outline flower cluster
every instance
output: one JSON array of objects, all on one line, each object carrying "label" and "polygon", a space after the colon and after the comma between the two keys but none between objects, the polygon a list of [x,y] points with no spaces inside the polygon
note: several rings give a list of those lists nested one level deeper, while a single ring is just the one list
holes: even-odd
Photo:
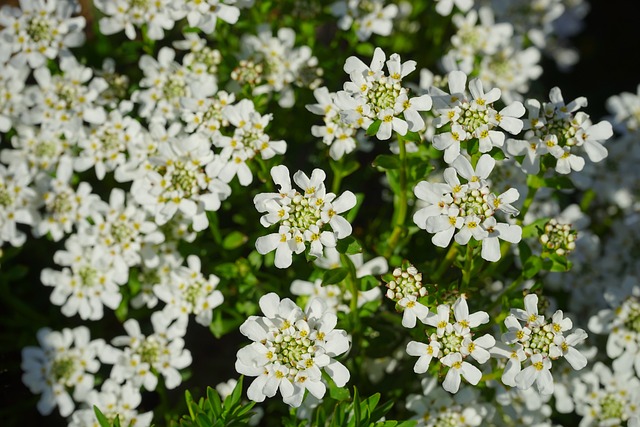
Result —
[{"label": "flower cluster", "polygon": [[432,333],[427,332],[428,344],[411,340],[407,345],[406,350],[409,355],[419,357],[414,366],[414,372],[423,373],[427,371],[431,362],[434,358],[439,360],[441,364],[449,368],[443,383],[443,388],[450,393],[457,393],[463,376],[471,385],[477,385],[482,375],[481,371],[466,360],[469,356],[480,364],[486,363],[490,358],[489,350],[495,345],[496,341],[490,334],[486,334],[473,340],[474,334],[471,329],[489,322],[489,316],[485,311],[479,311],[470,315],[465,297],[459,297],[452,306],[445,304],[438,305],[436,314],[429,312],[419,320],[423,323],[436,329]]},{"label": "flower cluster", "polygon": [[581,172],[586,162],[581,155],[583,149],[592,162],[599,162],[608,156],[608,150],[601,144],[613,135],[612,125],[606,121],[593,124],[588,114],[577,110],[587,105],[586,98],[580,97],[566,104],[559,88],[553,87],[549,94],[550,102],[541,103],[534,99],[527,100],[525,104],[528,111],[528,118],[524,120],[524,140],[518,140],[510,139],[507,143],[507,152],[513,155],[525,155],[521,165],[527,173],[536,174],[540,168],[540,158],[549,153],[555,160],[555,171],[561,174],[569,174],[572,170]]},{"label": "flower cluster", "polygon": [[[317,257],[323,256],[324,247],[335,247],[337,240],[350,236],[352,229],[348,221],[339,215],[355,206],[357,198],[348,190],[338,197],[333,193],[327,193],[324,183],[325,173],[319,169],[314,170],[310,178],[299,170],[293,177],[296,184],[302,189],[302,193],[292,188],[288,167],[282,165],[271,168],[271,175],[276,185],[280,187],[278,193],[261,193],[254,198],[254,204],[259,212],[264,213],[260,221],[264,227],[280,223],[278,232],[257,238],[256,248],[262,255],[276,250],[275,265],[279,268],[287,268],[292,264],[292,253],[298,254],[306,250],[306,242],[310,245],[310,255]],[[331,227],[331,231],[327,230],[327,225]]]},{"label": "flower cluster", "polygon": [[37,336],[40,347],[25,347],[22,351],[22,368],[24,372],[22,379],[25,385],[34,393],[43,393],[37,406],[39,412],[43,414],[50,414],[57,405],[61,416],[68,416],[73,412],[75,405],[68,391],[73,389],[73,398],[80,401],[85,399],[94,386],[94,374],[98,371],[100,364],[98,358],[105,346],[105,341],[100,339],[91,341],[89,330],[86,326],[80,326],[73,329],[64,329],[60,332],[45,328],[39,330]]},{"label": "flower cluster", "polygon": [[386,4],[385,0],[368,0],[364,1],[352,0],[341,0],[331,4],[331,11],[333,15],[339,18],[337,24],[339,28],[345,31],[354,28],[358,39],[362,41],[369,39],[373,33],[383,36],[388,36],[392,32],[393,26],[393,21],[399,14],[399,7],[395,4]]},{"label": "flower cluster", "polygon": [[470,95],[466,91],[467,75],[461,71],[453,71],[448,74],[448,83],[450,94],[436,87],[432,87],[430,92],[432,97],[434,106],[433,111],[436,117],[434,124],[438,129],[448,125],[447,130],[434,136],[433,145],[436,149],[444,151],[444,160],[449,164],[453,163],[460,154],[462,142],[467,142],[476,138],[479,144],[478,149],[481,153],[488,153],[493,147],[503,147],[506,135],[499,128],[513,134],[519,133],[523,127],[523,122],[519,118],[526,112],[521,102],[515,101],[498,112],[492,105],[500,99],[501,93],[500,88],[494,88],[485,93],[480,79],[472,79],[469,83]]},{"label": "flower cluster", "polygon": [[325,394],[326,386],[322,378],[323,369],[339,387],[344,386],[351,376],[344,365],[333,359],[349,350],[349,340],[345,331],[336,328],[337,316],[329,311],[321,299],[314,299],[304,312],[289,299],[281,299],[273,292],[262,297],[259,302],[261,310],[265,316],[252,316],[240,326],[240,332],[254,342],[237,352],[236,369],[240,374],[257,377],[251,384],[247,392],[249,399],[262,403],[266,397],[273,397],[279,390],[284,402],[294,407],[300,406],[306,390],[320,400]]},{"label": "flower cluster", "polygon": [[585,367],[587,363],[587,358],[574,347],[579,344],[587,338],[586,332],[579,328],[565,337],[565,332],[569,331],[573,325],[571,319],[564,317],[562,310],[557,310],[549,320],[538,313],[538,298],[536,294],[528,294],[524,299],[524,309],[511,309],[511,314],[503,321],[508,331],[502,335],[501,342],[491,351],[495,356],[504,358],[508,360],[502,376],[502,382],[507,385],[521,389],[529,389],[535,382],[539,393],[548,395],[554,392],[554,381],[550,371],[552,363],[563,356],[574,370],[579,370]]},{"label": "flower cluster", "polygon": [[323,143],[331,147],[329,153],[332,159],[339,160],[345,155],[354,151],[357,146],[356,130],[360,127],[354,123],[347,123],[341,120],[340,111],[336,103],[337,94],[328,91],[327,87],[322,87],[314,90],[314,96],[319,103],[307,105],[306,108],[312,113],[323,116],[324,126],[313,125],[311,131],[314,136],[322,139]]},{"label": "flower cluster", "polygon": [[380,48],[376,48],[370,65],[368,66],[355,56],[349,57],[344,65],[344,71],[349,74],[351,81],[345,83],[343,91],[337,93],[336,103],[341,110],[341,117],[346,123],[354,124],[363,129],[368,129],[374,122],[379,121],[379,126],[376,132],[376,137],[381,140],[390,139],[393,131],[401,135],[406,135],[407,131],[417,132],[423,130],[425,123],[419,112],[430,110],[432,105],[431,98],[427,95],[409,98],[409,90],[402,85],[402,79],[416,69],[416,62],[411,60],[402,63],[398,54],[392,54],[386,64],[389,73],[388,77],[383,71],[386,55]]},{"label": "flower cluster", "polygon": [[608,303],[611,308],[601,310],[589,319],[589,329],[596,334],[608,334],[606,350],[607,355],[614,360],[614,365],[618,365],[624,369],[634,368],[636,373],[640,378],[640,289],[637,278],[628,275],[623,281],[619,290],[610,291],[605,294]]},{"label": "flower cluster", "polygon": [[[497,196],[490,192],[487,177],[494,168],[495,160],[487,153],[479,158],[475,170],[464,156],[458,156],[451,166],[444,171],[445,183],[432,183],[424,181],[418,183],[414,191],[419,200],[426,202],[426,206],[415,212],[413,219],[417,226],[433,234],[432,241],[436,246],[447,247],[455,233],[455,240],[458,244],[466,245],[472,237],[477,241],[482,241],[481,258],[490,261],[497,261],[501,258],[499,239],[512,243],[519,243],[522,231],[519,226],[506,223],[498,223],[494,217],[495,211],[501,211],[516,216],[519,211],[509,204],[518,199],[519,193],[514,187]],[[466,183],[461,183],[457,175],[466,179]]]}]

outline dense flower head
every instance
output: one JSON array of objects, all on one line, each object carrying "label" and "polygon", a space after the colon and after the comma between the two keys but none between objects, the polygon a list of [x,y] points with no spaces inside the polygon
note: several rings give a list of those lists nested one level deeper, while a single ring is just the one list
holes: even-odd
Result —
[{"label": "dense flower head", "polygon": [[451,393],[458,393],[462,376],[473,385],[477,384],[482,376],[479,369],[465,360],[468,356],[480,363],[486,363],[490,357],[489,351],[495,344],[495,340],[489,333],[473,340],[474,334],[471,329],[488,322],[490,318],[486,312],[480,311],[470,314],[465,296],[461,296],[452,305],[444,304],[437,305],[437,313],[430,313],[420,318],[421,322],[436,329],[426,332],[428,344],[411,340],[407,345],[406,350],[409,355],[419,357],[414,366],[414,372],[423,373],[427,371],[431,362],[434,358],[439,360],[442,365],[449,367],[442,388]]},{"label": "dense flower head", "polygon": [[601,144],[613,135],[612,125],[606,121],[593,124],[588,114],[578,110],[587,105],[586,97],[580,97],[566,104],[559,88],[554,86],[549,93],[550,102],[541,103],[534,99],[527,100],[525,104],[528,111],[528,118],[524,120],[524,140],[508,140],[506,151],[513,155],[525,155],[522,165],[525,172],[534,174],[539,172],[540,166],[539,158],[544,155],[549,154],[556,159],[555,170],[561,174],[569,174],[572,170],[580,171],[584,168],[585,162],[582,152],[583,150],[592,162],[598,163],[608,156],[608,149]]},{"label": "dense flower head", "polygon": [[397,5],[392,3],[386,4],[386,0],[341,0],[331,4],[331,13],[335,16],[339,18],[337,24],[340,29],[347,30],[354,28],[358,39],[362,41],[369,39],[373,33],[383,36],[389,36],[393,29],[393,20],[398,17],[400,9]]},{"label": "dense flower head", "polygon": [[268,25],[260,25],[257,36],[251,35],[243,36],[241,45],[243,50],[240,56],[240,64],[232,78],[242,84],[247,83],[251,86],[254,95],[267,94],[278,94],[278,103],[282,108],[291,108],[295,102],[293,86],[314,88],[320,87],[323,72],[318,63],[318,59],[313,55],[309,46],[295,47],[296,34],[292,28],[279,28],[275,37]]},{"label": "dense flower head", "polygon": [[112,340],[112,345],[125,347],[121,349],[110,347],[101,356],[101,360],[114,365],[111,371],[110,378],[120,384],[129,381],[137,387],[143,386],[151,391],[156,389],[159,374],[163,376],[166,389],[172,389],[178,386],[183,380],[178,370],[191,366],[192,359],[190,351],[184,348],[184,341],[182,337],[186,334],[187,318],[173,320],[160,311],[152,313],[151,320],[154,332],[148,335],[142,333],[139,323],[134,319],[128,319],[123,325],[128,335],[118,336]]},{"label": "dense flower head", "polygon": [[618,364],[623,369],[635,369],[636,374],[640,376],[640,288],[637,277],[627,276],[618,288],[606,292],[605,297],[610,308],[601,310],[589,319],[589,329],[598,334],[608,334],[606,349],[607,355],[614,360],[614,364]]},{"label": "dense flower head", "polygon": [[416,68],[416,62],[411,60],[402,63],[399,54],[393,53],[386,62],[389,76],[383,71],[386,55],[380,48],[376,48],[370,65],[368,66],[358,58],[354,56],[347,58],[344,67],[344,71],[349,74],[351,81],[344,83],[344,90],[337,93],[336,103],[341,110],[341,118],[347,123],[365,129],[378,120],[380,124],[376,134],[377,138],[383,140],[389,139],[394,131],[403,136],[409,131],[416,132],[423,130],[425,123],[419,112],[431,110],[432,100],[427,94],[409,99],[409,90],[402,85],[402,79]]},{"label": "dense flower head", "polygon": [[573,383],[572,396],[576,403],[576,412],[583,417],[579,427],[588,427],[602,425],[622,425],[626,420],[631,425],[630,418],[640,415],[640,380],[631,371],[615,363],[612,370],[601,362],[596,362],[592,370],[583,374]]},{"label": "dense flower head", "polygon": [[96,416],[93,408],[94,404],[110,422],[113,422],[117,416],[121,425],[134,425],[140,427],[147,427],[152,424],[153,412],[138,413],[136,409],[142,401],[141,393],[132,383],[128,382],[121,385],[111,379],[107,379],[103,384],[100,391],[95,390],[91,390],[81,408],[76,410],[69,418],[69,427],[83,427],[95,424]]},{"label": "dense flower head", "polygon": [[433,145],[436,149],[444,151],[444,160],[450,165],[460,154],[462,142],[478,139],[479,145],[478,149],[482,153],[486,153],[495,147],[503,147],[505,139],[505,135],[502,130],[512,134],[518,134],[523,129],[523,122],[519,118],[526,112],[521,102],[516,101],[499,111],[494,108],[494,104],[501,98],[501,89],[494,88],[485,93],[482,83],[479,79],[472,79],[468,85],[470,94],[466,92],[467,76],[463,71],[451,71],[447,78],[450,94],[436,87],[432,87],[430,92],[433,99],[434,106],[433,110],[436,116],[435,124],[436,128],[441,128],[448,124],[446,131],[435,135],[433,139]]},{"label": "dense flower head", "polygon": [[[264,213],[260,220],[261,224],[266,227],[280,223],[278,232],[257,238],[256,248],[262,255],[276,250],[275,265],[279,268],[287,268],[292,264],[292,252],[299,254],[306,249],[306,242],[310,245],[310,254],[316,257],[322,257],[324,247],[335,247],[337,240],[349,236],[352,230],[351,224],[339,214],[354,207],[356,203],[355,195],[348,190],[338,197],[333,193],[327,193],[324,182],[326,175],[321,169],[315,169],[310,177],[300,171],[293,175],[294,180],[302,190],[302,193],[292,188],[288,167],[282,165],[271,168],[271,174],[276,184],[280,186],[279,193],[259,193],[253,200],[258,211]],[[327,231],[327,225],[332,229]]]},{"label": "dense flower head", "polygon": [[[548,395],[554,392],[554,381],[550,371],[553,362],[562,357],[566,359],[574,370],[580,370],[587,365],[587,358],[574,347],[587,338],[586,332],[579,328],[570,334],[565,336],[565,332],[569,331],[573,325],[571,319],[564,317],[562,310],[557,310],[549,320],[538,313],[538,295],[529,293],[524,299],[525,309],[511,309],[511,314],[507,316],[504,323],[508,331],[502,335],[502,342],[493,349],[492,353],[496,356],[508,359],[502,378],[504,384],[522,389],[529,389],[535,381],[539,393]],[[526,365],[523,370],[522,364]]]},{"label": "dense flower head", "polygon": [[66,328],[61,331],[53,331],[49,328],[43,328],[38,331],[37,336],[40,347],[27,346],[22,351],[22,362],[21,366],[24,372],[22,379],[23,383],[34,393],[42,394],[37,406],[38,411],[44,415],[48,415],[57,406],[61,415],[66,417],[73,412],[75,405],[69,393],[72,389],[73,399],[83,401],[94,385],[94,375],[100,368],[98,357],[106,347],[104,340],[99,339],[91,341],[89,329],[85,326],[79,326],[73,329]]},{"label": "dense flower head", "polygon": [[[477,241],[482,241],[482,258],[489,261],[497,261],[501,257],[498,239],[514,243],[520,242],[522,231],[519,226],[506,223],[498,223],[494,217],[495,211],[501,211],[508,214],[517,215],[519,211],[510,204],[518,199],[519,193],[514,187],[497,196],[490,191],[487,179],[495,164],[495,160],[487,154],[483,154],[474,169],[465,157],[461,155],[453,162],[453,166],[446,169],[444,173],[445,183],[432,183],[425,181],[419,182],[414,191],[419,200],[426,202],[426,206],[415,212],[412,220],[421,228],[433,234],[432,242],[438,247],[447,247],[455,233],[455,240],[458,244],[466,245],[472,237]],[[457,175],[466,179],[467,183],[461,183]]]},{"label": "dense flower head", "polygon": [[7,5],[0,8],[0,37],[6,45],[6,49],[12,54],[11,64],[19,68],[26,64],[33,69],[46,65],[46,61],[58,57],[60,53],[69,54],[68,48],[82,45],[85,39],[83,30],[86,23],[84,16],[71,16],[78,13],[81,5],[75,0],[20,0],[20,8],[15,8]]},{"label": "dense flower head", "polygon": [[237,354],[236,369],[240,374],[257,377],[251,384],[247,392],[248,398],[260,403],[267,397],[273,397],[279,390],[284,402],[296,408],[301,405],[306,390],[320,400],[325,394],[326,386],[322,378],[323,369],[339,387],[343,387],[350,378],[349,370],[334,358],[347,351],[349,347],[349,338],[344,330],[335,329],[337,318],[336,314],[328,311],[326,305],[319,299],[314,299],[304,311],[287,298],[281,300],[274,292],[261,297],[259,304],[264,316],[250,316],[240,327],[241,333],[252,340],[251,344],[239,350]]}]

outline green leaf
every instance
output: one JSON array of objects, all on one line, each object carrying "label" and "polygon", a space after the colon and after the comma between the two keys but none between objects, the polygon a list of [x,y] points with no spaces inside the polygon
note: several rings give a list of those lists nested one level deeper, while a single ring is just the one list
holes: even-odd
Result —
[{"label": "green leaf", "polygon": [[219,417],[222,413],[222,403],[218,394],[216,390],[211,387],[207,387],[207,392],[208,404],[214,417],[215,418]]},{"label": "green leaf", "polygon": [[467,144],[467,151],[469,155],[472,155],[478,153],[479,147],[479,142],[478,138],[474,138],[470,140],[469,140]]},{"label": "green leaf", "polygon": [[240,401],[242,396],[243,382],[243,376],[241,376],[238,381],[232,393],[226,398],[223,405],[227,408],[237,405]]},{"label": "green leaf", "polygon": [[223,249],[227,250],[231,250],[236,249],[243,245],[249,238],[244,234],[239,231],[233,231],[227,235],[223,240],[222,245]]},{"label": "green leaf", "polygon": [[356,426],[360,426],[361,416],[361,407],[360,400],[357,388],[354,386],[353,391],[354,389],[353,396],[353,401],[354,421]]},{"label": "green leaf", "polygon": [[336,247],[339,253],[351,255],[360,253],[364,252],[361,246],[353,236],[349,236],[345,238],[338,241]]},{"label": "green leaf", "polygon": [[537,189],[545,187],[546,184],[544,179],[536,175],[528,175],[527,178],[527,185],[528,187],[533,189]]},{"label": "green leaf", "polygon": [[379,168],[383,170],[394,170],[400,168],[400,162],[397,156],[381,154],[377,156],[374,160],[372,164],[373,167]]},{"label": "green leaf", "polygon": [[323,275],[322,285],[336,284],[340,282],[347,277],[348,273],[348,269],[342,267],[326,271]]},{"label": "green leaf", "polygon": [[545,217],[539,219],[528,225],[523,227],[522,232],[522,239],[541,236],[540,235],[539,231],[543,230],[545,225],[549,220],[549,218]]},{"label": "green leaf", "polygon": [[367,291],[377,287],[380,286],[380,282],[375,276],[369,275],[361,278],[360,286],[360,290],[363,291]]},{"label": "green leaf", "polygon": [[527,279],[534,277],[543,267],[543,261],[540,257],[534,256],[530,256],[525,263],[523,267],[523,276]]},{"label": "green leaf", "polygon": [[363,193],[357,193],[355,194],[356,198],[356,205],[346,213],[345,218],[349,223],[353,223],[354,220],[358,213],[363,201],[365,197]]},{"label": "green leaf", "polygon": [[528,244],[523,240],[522,240],[518,243],[520,262],[521,260],[522,265],[525,265],[528,259],[531,257],[532,253],[531,249],[530,249]]},{"label": "green leaf", "polygon": [[106,417],[100,410],[97,406],[94,405],[93,408],[97,419],[101,427],[111,427],[111,425]]},{"label": "green leaf", "polygon": [[330,397],[338,401],[344,401],[350,399],[351,395],[349,389],[345,387],[340,387],[336,386],[334,382],[332,380],[330,383]]},{"label": "green leaf", "polygon": [[405,135],[401,137],[406,141],[408,141],[416,143],[420,143],[421,141],[421,137],[419,133],[418,132],[414,132],[410,131]]},{"label": "green leaf", "polygon": [[377,119],[379,120],[375,120],[368,128],[366,132],[367,137],[368,136],[372,136],[376,135],[381,124],[381,120]]}]

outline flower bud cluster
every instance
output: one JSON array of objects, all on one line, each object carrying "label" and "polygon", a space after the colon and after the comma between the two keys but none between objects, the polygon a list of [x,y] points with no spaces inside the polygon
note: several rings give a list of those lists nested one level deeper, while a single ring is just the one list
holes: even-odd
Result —
[{"label": "flower bud cluster", "polygon": [[388,288],[386,295],[388,298],[397,302],[406,297],[410,296],[414,296],[417,298],[423,297],[427,295],[427,289],[422,284],[422,275],[412,264],[408,268],[404,269],[400,268],[396,268],[393,272],[394,279],[388,282],[386,286]]},{"label": "flower bud cluster", "polygon": [[555,253],[560,256],[567,255],[576,248],[577,231],[571,229],[571,224],[559,224],[554,218],[545,223],[544,232],[539,239],[545,250]]}]

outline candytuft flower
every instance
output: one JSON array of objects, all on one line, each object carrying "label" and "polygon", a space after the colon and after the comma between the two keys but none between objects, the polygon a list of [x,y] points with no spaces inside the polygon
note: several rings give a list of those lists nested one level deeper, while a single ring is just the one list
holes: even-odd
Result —
[{"label": "candytuft flower", "polygon": [[333,358],[344,353],[349,349],[349,338],[344,330],[335,329],[337,318],[320,299],[314,299],[304,311],[288,298],[282,299],[273,292],[262,297],[259,302],[261,310],[266,316],[250,316],[240,327],[240,332],[254,342],[238,351],[235,367],[240,374],[257,377],[251,384],[247,392],[248,399],[261,403],[267,397],[273,397],[279,391],[285,403],[295,408],[301,405],[306,390],[320,400],[326,392],[326,386],[322,379],[322,369],[329,375],[338,387],[343,387],[351,377],[346,367]]},{"label": "candytuft flower", "polygon": [[[355,207],[356,197],[348,190],[338,197],[333,193],[326,193],[324,182],[326,175],[321,169],[315,169],[310,178],[300,170],[294,174],[294,180],[302,190],[302,193],[292,188],[288,167],[282,165],[271,168],[271,175],[280,189],[279,193],[259,193],[253,200],[258,211],[265,214],[259,220],[264,227],[279,223],[279,232],[257,238],[256,249],[263,255],[276,249],[275,265],[279,268],[288,268],[292,262],[292,252],[298,254],[304,251],[308,242],[310,255],[322,258],[324,247],[335,247],[337,240],[350,236],[352,229],[350,223],[338,214]],[[331,231],[326,229],[330,226]]]}]

